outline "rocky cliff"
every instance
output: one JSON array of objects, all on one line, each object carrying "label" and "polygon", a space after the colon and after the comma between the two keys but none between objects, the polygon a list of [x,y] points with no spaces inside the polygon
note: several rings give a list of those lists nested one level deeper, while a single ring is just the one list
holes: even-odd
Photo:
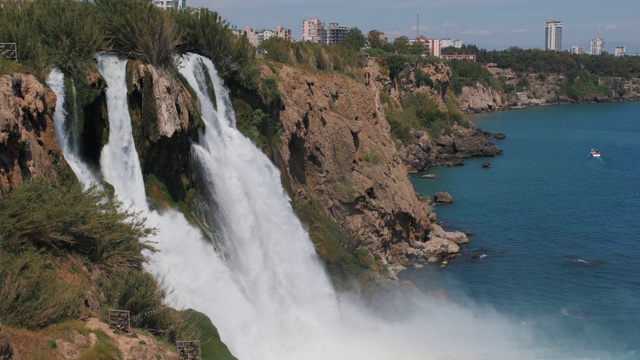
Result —
[{"label": "rocky cliff", "polygon": [[[461,93],[457,96],[461,110],[467,113],[474,113],[542,105],[597,102],[628,101],[640,99],[640,79],[629,79],[613,77],[597,77],[595,85],[601,87],[599,92],[580,94],[567,94],[562,88],[568,79],[566,74],[515,73],[509,69],[489,68],[489,72],[504,84],[505,90],[500,90],[478,83],[474,86],[464,86]],[[580,81],[579,75],[574,81]]]},{"label": "rocky cliff", "polygon": [[15,73],[10,75],[0,75],[0,194],[5,193],[17,187],[30,178],[41,176],[58,181],[61,170],[68,168],[62,157],[52,118],[56,97],[52,90],[44,86],[32,75]]},{"label": "rocky cliff", "polygon": [[275,77],[280,92],[282,105],[278,114],[283,126],[281,151],[296,201],[307,202],[315,200],[322,204],[328,216],[351,233],[351,242],[342,245],[349,249],[364,248],[376,259],[396,269],[414,262],[436,261],[460,249],[451,239],[437,238],[430,232],[435,215],[419,201],[407,176],[407,169],[397,151],[389,131],[389,125],[379,103],[378,84],[372,80],[379,77],[380,69],[375,61],[370,60],[362,78],[355,79],[342,75],[308,74],[285,65],[279,65],[276,74],[268,67],[262,68],[262,77]]},{"label": "rocky cliff", "polygon": [[487,157],[500,155],[504,152],[489,140],[491,139],[500,139],[504,138],[504,134],[493,134],[488,132],[484,132],[471,122],[468,128],[463,127],[456,124],[453,125],[450,134],[443,134],[434,139],[430,138],[429,134],[421,130],[412,130],[411,134],[414,136],[414,142],[407,145],[402,145],[399,149],[399,153],[410,172],[414,173],[423,171],[429,168],[440,166],[452,166],[464,164],[464,159],[474,157]]},{"label": "rocky cliff", "polygon": [[196,142],[198,138],[197,127],[202,124],[199,113],[198,105],[193,96],[181,81],[166,71],[158,70],[152,66],[135,61],[130,61],[127,65],[127,73],[129,104],[132,116],[132,125],[136,146],[144,174],[152,174],[165,184],[171,196],[177,201],[184,200],[187,190],[192,187],[190,173],[190,139]]}]

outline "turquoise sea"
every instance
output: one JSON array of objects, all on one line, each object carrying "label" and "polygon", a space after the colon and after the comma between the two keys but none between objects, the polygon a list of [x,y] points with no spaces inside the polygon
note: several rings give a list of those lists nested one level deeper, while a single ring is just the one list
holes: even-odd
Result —
[{"label": "turquoise sea", "polygon": [[[425,291],[444,289],[454,301],[467,301],[489,307],[530,329],[543,349],[538,358],[623,359],[640,359],[640,102],[550,106],[473,116],[472,120],[483,130],[504,133],[507,139],[494,141],[505,152],[501,157],[468,159],[463,166],[431,169],[438,179],[423,179],[420,173],[411,177],[417,193],[431,196],[437,191],[448,191],[455,201],[451,204],[435,206],[435,210],[445,230],[472,231],[471,242],[445,270],[436,265],[404,271],[401,276]],[[596,148],[603,154],[601,158],[588,157],[590,148]],[[480,166],[485,161],[491,162],[491,169]]]}]

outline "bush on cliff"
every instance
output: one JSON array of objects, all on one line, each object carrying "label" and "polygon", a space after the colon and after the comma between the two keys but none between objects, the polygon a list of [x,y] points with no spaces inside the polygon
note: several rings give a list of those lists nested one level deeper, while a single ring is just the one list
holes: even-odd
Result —
[{"label": "bush on cliff", "polygon": [[304,69],[308,71],[321,71],[349,73],[366,66],[365,55],[356,50],[350,48],[346,46],[336,45],[325,46],[318,44],[306,42],[293,42],[278,38],[273,37],[261,43],[265,59],[290,65]]},{"label": "bush on cliff", "polygon": [[[100,279],[97,294],[115,288],[118,281],[129,284],[129,291],[135,292],[138,300],[134,309],[138,327],[169,328],[170,319],[163,312],[162,298],[165,293],[152,276],[144,272],[142,266],[146,259],[142,252],[154,250],[144,239],[153,231],[145,227],[144,222],[138,215],[126,210],[117,201],[105,197],[103,193],[95,188],[83,193],[81,184],[69,182],[56,186],[43,178],[30,181],[11,193],[0,197],[0,255],[0,319],[7,324],[29,328],[39,328],[69,318],[75,317],[85,310],[84,303],[87,290],[94,287],[91,272]],[[131,302],[123,301],[122,291],[116,298],[107,298],[102,305],[131,305]],[[158,320],[158,316],[165,316],[163,321]]]},{"label": "bush on cliff", "polygon": [[94,0],[101,15],[99,19],[101,28],[105,29],[107,37],[115,48],[133,58],[158,67],[167,68],[173,64],[176,47],[181,41],[183,35],[168,12],[162,10],[155,6],[151,2],[138,0]]}]

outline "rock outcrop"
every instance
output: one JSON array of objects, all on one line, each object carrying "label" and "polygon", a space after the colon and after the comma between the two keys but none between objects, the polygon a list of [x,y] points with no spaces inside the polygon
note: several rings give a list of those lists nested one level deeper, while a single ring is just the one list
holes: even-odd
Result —
[{"label": "rock outcrop", "polygon": [[482,83],[478,83],[474,86],[463,86],[461,92],[458,96],[459,106],[463,112],[468,113],[484,112],[498,110],[503,108],[502,98],[498,92],[490,87],[485,87]]},{"label": "rock outcrop", "polygon": [[450,166],[461,165],[464,163],[464,159],[472,157],[488,157],[502,154],[504,152],[488,140],[495,139],[503,139],[504,135],[485,132],[480,129],[471,122],[468,128],[454,124],[449,135],[444,134],[440,136],[433,141],[426,132],[418,130],[412,130],[411,132],[414,137],[414,142],[407,145],[400,146],[399,153],[410,172],[415,173],[437,166]]},{"label": "rock outcrop", "polygon": [[196,130],[201,123],[194,98],[180,81],[166,72],[136,61],[129,61],[127,69],[129,88],[129,103],[132,115],[132,126],[134,130],[136,146],[141,162],[142,169],[145,174],[152,174],[166,184],[169,191],[174,200],[183,200],[190,185],[190,140],[197,141],[198,134]]},{"label": "rock outcrop", "polygon": [[292,180],[293,195],[300,201],[309,201],[314,198],[323,204],[329,217],[351,232],[355,243],[343,245],[352,249],[364,247],[377,259],[396,268],[416,262],[434,261],[459,250],[456,245],[427,248],[431,240],[430,227],[435,215],[419,201],[408,178],[406,169],[390,135],[389,125],[381,109],[377,84],[368,80],[380,77],[378,63],[370,61],[363,80],[357,81],[342,75],[328,75],[303,73],[289,66],[280,66],[276,75],[266,66],[262,75],[276,77],[281,95],[282,104],[279,115],[283,128],[281,139],[283,145],[281,150],[287,173]]},{"label": "rock outcrop", "polygon": [[0,75],[0,194],[14,189],[30,178],[40,176],[46,177],[58,182],[60,176],[59,172],[67,166],[62,157],[52,118],[56,97],[54,92],[40,83],[33,75],[16,73],[9,75]]},{"label": "rock outcrop", "polygon": [[14,359],[14,352],[13,347],[10,340],[10,335],[3,330],[0,325],[0,360],[10,360]]}]

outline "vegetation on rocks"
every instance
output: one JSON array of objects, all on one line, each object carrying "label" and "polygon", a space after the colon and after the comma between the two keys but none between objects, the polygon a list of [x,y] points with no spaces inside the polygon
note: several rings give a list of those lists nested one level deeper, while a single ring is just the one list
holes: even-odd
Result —
[{"label": "vegetation on rocks", "polygon": [[[45,179],[33,179],[14,191],[0,197],[0,273],[0,322],[5,325],[35,330],[83,316],[98,316],[106,320],[108,308],[128,309],[131,313],[131,323],[133,327],[147,330],[171,342],[180,337],[200,335],[194,331],[194,321],[189,316],[164,305],[167,292],[164,285],[143,269],[146,258],[143,252],[156,251],[146,239],[155,230],[145,227],[145,220],[96,187],[84,191],[79,183],[68,180],[57,186]],[[106,339],[102,346],[86,350],[80,358],[92,359],[102,352],[118,354],[118,350]],[[233,359],[216,332],[208,335],[213,343],[216,352],[225,356],[213,358]]]}]

